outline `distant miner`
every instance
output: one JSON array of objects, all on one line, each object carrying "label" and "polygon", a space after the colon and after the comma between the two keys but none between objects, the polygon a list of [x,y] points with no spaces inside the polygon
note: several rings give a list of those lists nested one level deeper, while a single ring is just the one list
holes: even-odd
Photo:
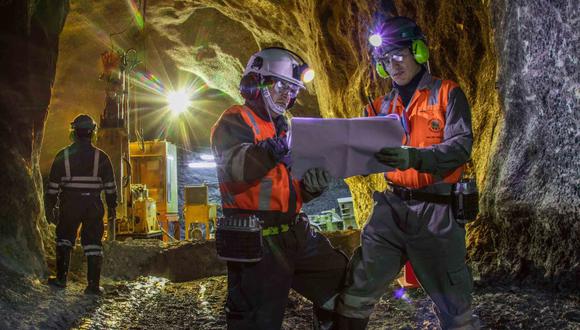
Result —
[{"label": "distant miner", "polygon": [[326,238],[312,230],[305,214],[300,214],[302,204],[320,196],[328,187],[330,176],[326,170],[319,168],[308,169],[301,182],[292,178],[289,170],[291,163],[287,141],[288,124],[283,114],[294,104],[300,90],[305,88],[303,83],[313,79],[313,73],[299,56],[283,48],[267,48],[253,55],[247,65],[240,83],[240,92],[247,102],[226,109],[212,130],[212,147],[218,166],[218,177],[225,219],[217,226],[216,243],[220,257],[228,260],[228,293],[226,307],[228,329],[281,329],[290,287],[314,303],[315,328],[329,328],[332,324],[334,302],[343,280],[347,259],[342,253],[334,249]]},{"label": "distant miner", "polygon": [[[394,17],[385,21],[369,39],[374,48],[373,55],[378,75],[384,78],[391,77],[393,82],[392,93],[377,99],[365,109],[365,116],[398,115],[405,131],[402,147],[383,148],[375,156],[381,162],[395,170],[385,173],[390,189],[382,193],[375,192],[373,212],[362,232],[361,245],[354,254],[349,267],[348,286],[339,299],[337,310],[340,315],[339,329],[364,329],[375,305],[406,262],[410,261],[419,281],[434,303],[434,308],[443,329],[476,329],[480,327],[478,318],[472,315],[471,303],[472,279],[465,261],[466,253],[464,223],[475,218],[477,199],[473,182],[458,184],[463,174],[465,163],[469,160],[473,141],[470,110],[465,95],[455,82],[432,77],[427,66],[429,54],[424,35],[414,21],[404,17]],[[455,198],[461,198],[461,203],[455,203]]]},{"label": "distant miner", "polygon": [[61,288],[66,287],[67,277],[71,252],[75,244],[78,228],[82,223],[81,241],[87,261],[87,279],[88,283],[85,293],[90,294],[100,294],[103,290],[99,284],[103,254],[101,241],[104,233],[104,225],[103,221],[104,211],[101,196],[101,190],[105,191],[106,200],[109,216],[114,215],[117,202],[116,185],[112,166],[108,155],[103,151],[95,147],[92,143],[96,136],[97,125],[90,116],[83,114],[76,117],[71,124],[71,134],[72,144],[58,152],[53,162],[50,173],[48,187],[45,197],[45,208],[48,220],[56,224],[56,252],[57,276],[49,278],[49,284]]}]

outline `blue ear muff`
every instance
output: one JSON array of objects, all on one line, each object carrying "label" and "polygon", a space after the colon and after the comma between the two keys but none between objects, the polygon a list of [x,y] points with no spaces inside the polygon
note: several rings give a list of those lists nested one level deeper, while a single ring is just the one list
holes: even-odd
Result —
[{"label": "blue ear muff", "polygon": [[429,50],[425,42],[421,39],[415,39],[417,40],[413,40],[411,49],[412,53],[414,56],[415,61],[420,64],[426,64],[429,59]]}]

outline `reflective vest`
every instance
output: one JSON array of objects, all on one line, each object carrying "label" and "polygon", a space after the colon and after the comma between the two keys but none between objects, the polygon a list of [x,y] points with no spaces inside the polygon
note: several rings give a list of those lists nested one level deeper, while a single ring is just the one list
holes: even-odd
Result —
[{"label": "reflective vest", "polygon": [[[299,180],[292,180],[289,171],[283,163],[279,163],[262,178],[251,182],[233,181],[227,167],[242,166],[244,164],[231,164],[231,158],[233,154],[245,151],[241,146],[237,146],[230,150],[214,150],[218,167],[219,186],[224,209],[238,209],[256,211],[276,211],[284,213],[289,212],[290,190],[290,181],[293,185],[296,197],[296,214],[301,209],[302,201],[300,194]],[[225,111],[221,117],[239,114],[243,119],[244,123],[252,129],[254,137],[254,144],[276,136],[276,132],[274,124],[261,118],[246,106],[235,105]],[[219,125],[219,120],[212,130],[212,137],[216,126]]]},{"label": "reflective vest", "polygon": [[[372,103],[377,113],[368,105],[366,109],[366,116],[386,115],[393,113],[400,115],[405,133],[402,143],[404,145],[422,148],[441,143],[444,137],[445,117],[448,104],[448,97],[451,91],[459,85],[449,80],[442,80],[433,76],[430,83],[420,84],[411,99],[406,110],[402,101],[395,88],[388,96],[378,98]],[[386,179],[396,185],[416,189],[439,182],[454,183],[458,182],[464,169],[464,164],[440,178],[428,173],[421,173],[414,169],[409,169],[404,171],[398,170],[385,173]]]},{"label": "reflective vest", "polygon": [[114,181],[108,182],[103,182],[101,177],[98,174],[100,153],[99,149],[95,148],[94,155],[92,176],[71,176],[71,172],[69,156],[69,147],[64,149],[64,156],[65,176],[61,178],[60,184],[49,182],[49,188],[55,188],[56,184],[64,191],[68,190],[86,192],[94,192],[98,193],[104,189],[106,194],[112,194],[116,193],[116,186]]}]

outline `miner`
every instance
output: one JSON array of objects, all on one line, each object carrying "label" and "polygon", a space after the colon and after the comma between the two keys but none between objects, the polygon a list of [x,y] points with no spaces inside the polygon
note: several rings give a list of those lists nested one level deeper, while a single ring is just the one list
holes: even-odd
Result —
[{"label": "miner", "polygon": [[87,258],[87,280],[88,284],[85,290],[85,294],[101,294],[103,290],[99,284],[103,256],[102,241],[104,230],[103,220],[104,210],[100,192],[104,190],[109,216],[114,216],[117,202],[116,184],[110,159],[106,153],[93,145],[96,135],[97,125],[89,115],[81,114],[74,119],[71,125],[70,137],[73,143],[57,153],[50,170],[49,181],[45,197],[45,208],[48,220],[56,224],[56,264],[57,272],[56,277],[50,277],[48,284],[60,288],[66,287],[71,252],[75,244],[78,228],[82,223],[81,236],[81,241],[84,253]]},{"label": "miner", "polygon": [[[280,329],[289,292],[291,288],[313,302],[315,315],[314,328],[331,328],[335,298],[343,281],[347,259],[341,252],[333,248],[325,237],[313,231],[305,214],[300,213],[301,205],[321,195],[327,188],[330,180],[329,172],[321,168],[308,169],[301,180],[294,179],[290,174],[291,159],[287,140],[288,126],[285,113],[295,102],[300,91],[305,88],[304,82],[313,78],[313,73],[298,55],[283,48],[266,48],[254,54],[249,60],[240,83],[240,91],[245,100],[245,104],[232,106],[224,112],[212,130],[212,147],[218,166],[219,185],[225,219],[240,219],[248,223],[236,223],[247,229],[258,219],[261,226],[262,245],[259,252],[259,257],[244,255],[239,251],[227,251],[228,247],[241,245],[231,241],[226,245],[221,240],[219,224],[215,244],[224,248],[223,253],[237,256],[227,262],[228,276],[228,289],[226,311],[228,329]],[[249,239],[251,231],[229,232],[236,240]]]},{"label": "miner", "polygon": [[403,265],[409,260],[421,285],[432,300],[442,329],[476,329],[480,327],[478,318],[472,315],[472,278],[465,262],[466,255],[464,223],[452,209],[454,188],[462,176],[466,162],[470,159],[473,140],[470,109],[465,94],[455,82],[431,76],[428,65],[429,53],[425,36],[414,21],[405,17],[392,17],[383,22],[369,39],[374,48],[372,53],[378,75],[392,80],[392,89],[390,93],[377,99],[365,109],[365,116],[398,115],[405,133],[401,147],[385,147],[374,155],[380,162],[394,169],[384,174],[390,188],[381,193],[374,192],[374,209],[361,235],[361,243],[350,262],[346,288],[338,299],[337,310],[340,315],[338,324],[340,329],[365,329],[374,306],[400,271]]}]

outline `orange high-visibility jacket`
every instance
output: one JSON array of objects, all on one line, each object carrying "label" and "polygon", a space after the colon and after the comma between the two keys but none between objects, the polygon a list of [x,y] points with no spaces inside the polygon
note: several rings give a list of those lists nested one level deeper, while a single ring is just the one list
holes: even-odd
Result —
[{"label": "orange high-visibility jacket", "polygon": [[[439,182],[454,183],[458,182],[464,170],[464,164],[469,158],[472,143],[471,120],[468,106],[463,93],[455,82],[448,80],[443,80],[433,77],[429,73],[425,73],[420,82],[406,109],[395,87],[389,95],[375,99],[372,108],[369,104],[365,109],[364,115],[369,116],[385,115],[394,113],[400,116],[406,133],[402,140],[403,145],[419,148],[421,154],[429,157],[433,168],[437,167],[437,161],[442,162],[446,161],[448,166],[453,160],[454,164],[452,168],[447,167],[437,175],[432,173],[436,171],[421,171],[416,169],[398,170],[385,173],[386,179],[396,185],[417,189]],[[450,146],[442,151],[434,147],[446,142]],[[452,124],[448,123],[448,118],[451,111],[455,112],[452,119]],[[437,159],[437,157],[445,154],[446,160]],[[456,96],[462,100],[455,103]],[[453,159],[455,152],[457,160]]]},{"label": "orange high-visibility jacket", "polygon": [[[241,141],[225,151],[214,145],[213,150],[216,159],[220,191],[224,210],[272,211],[283,213],[289,212],[289,207],[291,194],[295,194],[295,209],[290,212],[297,214],[302,206],[301,190],[299,181],[291,178],[288,168],[282,162],[278,163],[261,178],[250,182],[244,181],[244,164],[246,157],[246,152],[250,146],[259,142],[276,136],[276,128],[271,121],[263,119],[246,106],[235,105],[226,110],[212,129],[212,142],[221,138],[215,135],[218,128],[228,116],[241,116],[242,122],[235,121],[239,128],[251,128],[253,135],[253,142]],[[293,186],[292,192],[290,188],[291,181]],[[283,135],[287,132],[278,132]]]}]

